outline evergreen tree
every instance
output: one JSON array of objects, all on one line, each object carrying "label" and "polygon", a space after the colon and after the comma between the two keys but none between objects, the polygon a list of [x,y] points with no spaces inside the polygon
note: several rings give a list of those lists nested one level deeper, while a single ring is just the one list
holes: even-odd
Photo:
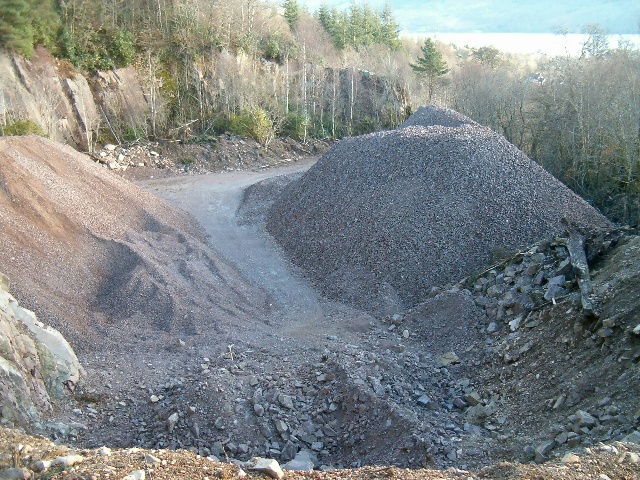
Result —
[{"label": "evergreen tree", "polygon": [[284,15],[292,31],[300,18],[300,7],[297,0],[284,0],[282,5],[284,9]]},{"label": "evergreen tree", "polygon": [[[54,0],[28,0],[31,7],[31,22],[34,36],[33,40],[34,44],[41,44],[48,48],[55,50],[57,41],[60,33],[61,22],[61,18],[54,5]],[[3,2],[0,0],[0,4]]]},{"label": "evergreen tree", "polygon": [[483,65],[487,65],[493,68],[497,67],[499,65],[501,52],[494,47],[488,46],[477,48],[472,48],[472,56],[479,62]]},{"label": "evergreen tree", "polygon": [[401,45],[399,38],[399,32],[400,30],[391,10],[389,3],[386,3],[380,17],[381,26],[379,43],[385,44],[394,49],[398,49]]},{"label": "evergreen tree", "polygon": [[329,32],[330,28],[329,27],[331,20],[331,13],[326,4],[322,4],[319,8],[316,14],[317,19],[325,30],[325,31]]},{"label": "evergreen tree", "polygon": [[428,87],[428,100],[431,101],[436,83],[440,77],[441,77],[450,71],[441,54],[437,50],[435,44],[430,38],[426,38],[424,46],[421,49],[423,55],[417,59],[416,63],[410,65],[417,74],[425,79]]},{"label": "evergreen tree", "polygon": [[383,44],[395,49],[399,48],[401,44],[398,37],[399,30],[388,3],[381,12],[376,12],[367,5],[361,7],[353,0],[348,10],[341,10],[335,7],[330,10],[323,4],[316,13],[316,17],[325,30],[331,37],[336,48],[341,49],[350,46],[356,49],[361,46],[376,44]]},{"label": "evergreen tree", "polygon": [[362,11],[362,15],[361,19],[362,23],[361,30],[361,35],[359,43],[363,45],[369,45],[377,42],[377,40],[380,36],[380,27],[381,27],[379,15],[371,9],[369,5],[365,4]]},{"label": "evergreen tree", "polygon": [[0,47],[9,50],[21,53],[28,56],[33,52],[34,32],[32,24],[32,10],[29,4],[26,0],[0,0]]}]

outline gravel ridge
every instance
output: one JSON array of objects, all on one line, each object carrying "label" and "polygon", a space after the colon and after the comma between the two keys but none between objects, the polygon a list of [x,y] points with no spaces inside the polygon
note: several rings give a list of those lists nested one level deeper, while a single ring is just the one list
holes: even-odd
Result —
[{"label": "gravel ridge", "polygon": [[399,128],[403,128],[413,126],[421,126],[428,127],[437,125],[447,127],[459,127],[463,125],[470,125],[479,126],[481,125],[455,110],[447,108],[433,105],[420,106],[405,122],[401,124]]},{"label": "gravel ridge", "polygon": [[605,228],[611,225],[607,219],[500,135],[450,110],[432,106],[420,110],[399,129],[346,139],[333,146],[300,180],[291,183],[270,209],[266,228],[283,246],[294,262],[308,272],[315,284],[326,294],[378,314],[386,314],[418,303],[433,286],[456,282],[488,262],[493,250],[514,249],[563,232],[562,217],[586,228]]}]

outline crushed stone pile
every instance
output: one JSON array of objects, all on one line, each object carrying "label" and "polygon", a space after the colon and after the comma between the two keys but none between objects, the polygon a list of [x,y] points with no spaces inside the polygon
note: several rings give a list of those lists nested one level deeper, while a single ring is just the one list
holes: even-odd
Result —
[{"label": "crushed stone pile", "polygon": [[454,110],[433,105],[419,107],[417,111],[406,120],[399,128],[403,128],[413,126],[420,126],[427,127],[439,125],[445,127],[459,127],[463,125],[469,125],[480,126],[480,125],[464,115]]},{"label": "crushed stone pile", "polygon": [[295,263],[304,269],[323,293],[381,315],[416,304],[435,286],[453,283],[489,262],[492,252],[505,249],[511,250],[563,232],[562,218],[586,228],[605,228],[610,226],[608,220],[501,136],[449,110],[431,107],[418,111],[403,128],[343,140],[330,149],[300,180],[291,183],[270,209],[266,227]]},{"label": "crushed stone pile", "polygon": [[152,345],[157,344],[148,331],[170,338],[198,334],[200,329],[213,329],[221,317],[242,322],[258,314],[265,297],[249,285],[236,270],[206,245],[206,239],[200,228],[191,218],[96,164],[88,157],[66,146],[35,136],[0,138],[0,269],[11,279],[12,291],[25,307],[35,311],[44,322],[58,328],[78,353],[92,352],[106,346],[110,349],[128,349],[138,336]]}]

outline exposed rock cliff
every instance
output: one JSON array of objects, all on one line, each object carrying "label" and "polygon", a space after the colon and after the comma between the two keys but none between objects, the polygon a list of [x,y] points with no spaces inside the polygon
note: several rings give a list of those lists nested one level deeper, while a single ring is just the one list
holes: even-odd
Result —
[{"label": "exposed rock cliff", "polygon": [[38,48],[30,60],[0,51],[0,122],[7,123],[18,120],[29,120],[35,123],[53,140],[66,143],[85,151],[92,149],[99,127],[109,128],[121,135],[121,122],[132,128],[144,127],[151,112],[143,87],[133,67],[98,73],[89,79],[74,71],[69,64],[55,59],[44,49]]}]

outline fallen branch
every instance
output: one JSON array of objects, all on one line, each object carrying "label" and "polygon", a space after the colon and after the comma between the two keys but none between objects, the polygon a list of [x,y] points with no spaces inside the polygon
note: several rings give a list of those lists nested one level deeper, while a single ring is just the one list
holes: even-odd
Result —
[{"label": "fallen branch", "polygon": [[121,145],[121,142],[119,138],[111,124],[111,123],[102,106],[103,105],[99,105],[102,114],[105,119],[110,131],[118,144],[119,145]]},{"label": "fallen branch", "polygon": [[592,318],[598,318],[599,316],[595,310],[591,297],[593,290],[585,250],[585,235],[581,233],[575,225],[571,225],[568,220],[563,219],[563,222],[566,226],[568,237],[564,242],[569,252],[570,260],[577,277],[579,286],[581,293],[581,304],[585,316]]}]

